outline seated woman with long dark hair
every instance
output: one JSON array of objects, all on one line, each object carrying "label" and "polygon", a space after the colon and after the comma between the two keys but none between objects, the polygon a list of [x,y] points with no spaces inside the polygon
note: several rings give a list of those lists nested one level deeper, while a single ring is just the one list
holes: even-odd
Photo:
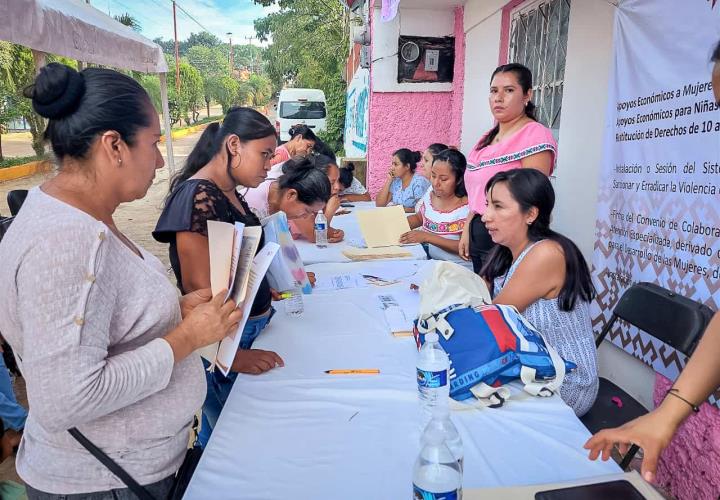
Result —
[{"label": "seated woman with long dark hair", "polygon": [[545,174],[535,169],[526,168],[499,172],[490,179],[486,187],[487,207],[482,218],[495,245],[480,273],[491,289],[494,303],[513,305],[537,328],[562,357],[577,364],[577,369],[567,375],[560,389],[561,398],[580,416],[587,412],[594,402],[598,391],[597,358],[589,312],[589,305],[595,294],[587,264],[579,249],[570,239],[552,230],[550,224],[555,198],[553,187]]}]

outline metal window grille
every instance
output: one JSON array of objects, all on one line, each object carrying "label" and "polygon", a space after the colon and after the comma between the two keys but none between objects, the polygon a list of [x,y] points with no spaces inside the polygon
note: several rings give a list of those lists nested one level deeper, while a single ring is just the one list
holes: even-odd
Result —
[{"label": "metal window grille", "polygon": [[551,129],[558,140],[561,115],[570,10],[570,0],[539,0],[524,5],[512,13],[509,40],[509,61],[520,63],[528,67],[533,75],[533,101],[537,107],[536,115],[539,121]]}]

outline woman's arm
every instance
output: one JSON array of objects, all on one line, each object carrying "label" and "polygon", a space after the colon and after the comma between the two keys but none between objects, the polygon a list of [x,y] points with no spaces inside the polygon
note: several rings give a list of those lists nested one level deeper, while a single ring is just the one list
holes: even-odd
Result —
[{"label": "woman's arm", "polygon": [[340,198],[342,201],[353,202],[371,201],[371,195],[367,192],[363,194],[352,194],[342,195]]},{"label": "woman's arm", "polygon": [[[294,232],[293,237],[295,239],[303,238],[312,243],[316,242],[315,238],[314,221],[310,216],[305,218],[296,219],[292,220]],[[336,243],[342,241],[344,237],[344,231],[330,227],[328,222],[328,243]]]},{"label": "woman's arm", "polygon": [[521,162],[523,168],[533,168],[542,172],[547,176],[551,174],[554,158],[554,153],[550,151],[543,151],[529,156],[522,159]]},{"label": "woman's arm", "polygon": [[392,198],[390,194],[390,188],[394,178],[391,174],[389,174],[382,188],[376,197],[376,207],[386,207],[391,200],[392,202]]},{"label": "woman's arm", "polygon": [[463,260],[468,261],[470,260],[470,241],[471,223],[476,214],[475,212],[470,209],[462,232],[461,237],[458,243],[458,249],[457,253]]},{"label": "woman's arm", "polygon": [[[692,407],[677,397],[668,394],[659,407],[648,414],[631,421],[618,428],[602,430],[590,439],[584,447],[590,450],[589,456],[593,461],[602,453],[602,460],[608,460],[615,443],[620,444],[620,451],[624,454],[632,443],[636,444],[643,449],[642,473],[646,480],[653,481],[659,457],[662,451],[668,446],[681,423],[692,413]],[[697,348],[673,386],[679,396],[698,406],[710,396],[720,385],[720,314],[716,314],[708,326]]]},{"label": "woman's arm", "polygon": [[498,304],[513,305],[522,313],[530,305],[542,298],[553,298],[557,296],[562,288],[565,278],[565,258],[560,245],[552,241],[545,241],[539,243],[529,252],[518,266],[513,275],[499,294],[494,298],[493,303]]},{"label": "woman's arm", "polygon": [[415,229],[423,225],[422,215],[415,213],[414,214],[407,217],[408,223],[411,229]]},{"label": "woman's arm", "polygon": [[187,293],[206,288],[211,287],[210,274],[209,251],[209,242],[207,237],[200,233],[186,231],[176,233],[176,243],[179,261],[182,272],[182,284],[183,290]]}]

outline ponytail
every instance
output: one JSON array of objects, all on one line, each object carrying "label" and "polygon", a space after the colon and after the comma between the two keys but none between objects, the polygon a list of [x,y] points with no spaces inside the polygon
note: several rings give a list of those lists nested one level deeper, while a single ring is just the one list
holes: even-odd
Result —
[{"label": "ponytail", "polygon": [[193,149],[187,158],[182,169],[173,176],[171,180],[169,192],[171,193],[182,183],[197,173],[204,165],[208,164],[216,153],[216,136],[219,134],[220,126],[219,122],[213,122],[206,127]]},{"label": "ponytail", "polygon": [[276,136],[275,128],[266,117],[254,109],[241,107],[232,107],[228,111],[221,125],[216,121],[207,126],[200,138],[189,155],[182,169],[172,177],[168,196],[183,182],[190,178],[206,165],[218,154],[225,138],[229,135],[236,135],[243,142],[261,139],[271,136]]},{"label": "ponytail", "polygon": [[[532,72],[525,66],[518,63],[511,63],[497,67],[491,77],[491,81],[498,73],[514,73],[525,95],[532,89]],[[474,150],[480,150],[491,144],[499,132],[499,124],[496,124],[480,141]],[[534,121],[538,121],[535,114],[536,105],[530,100],[525,107],[525,112],[526,116]]]}]

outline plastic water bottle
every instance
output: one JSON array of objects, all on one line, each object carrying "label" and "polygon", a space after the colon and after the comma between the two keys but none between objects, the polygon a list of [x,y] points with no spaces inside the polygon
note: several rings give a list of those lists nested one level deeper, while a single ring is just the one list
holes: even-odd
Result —
[{"label": "plastic water bottle", "polygon": [[286,313],[290,316],[297,317],[302,315],[304,311],[304,307],[302,295],[302,291],[300,283],[296,281],[293,287],[290,291],[285,293],[290,295],[284,300]]},{"label": "plastic water bottle", "polygon": [[464,456],[462,440],[458,431],[450,417],[450,408],[446,405],[438,405],[434,407],[432,418],[422,434],[420,439],[421,447],[428,444],[428,440],[427,435],[433,432],[440,432],[444,437],[444,442],[451,452],[454,458],[458,463],[461,471],[463,470],[463,460]]},{"label": "plastic water bottle", "polygon": [[458,500],[462,498],[462,473],[459,465],[449,448],[445,443],[443,433],[435,429],[430,429],[425,435],[426,443],[421,450],[414,467],[413,476],[413,498],[427,500]]},{"label": "plastic water bottle", "polygon": [[434,332],[425,335],[425,342],[419,352],[417,363],[417,380],[419,393],[420,411],[420,429],[424,430],[432,417],[434,407],[442,405],[447,407],[449,394],[449,369],[450,365],[449,358],[438,341],[438,334]]},{"label": "plastic water bottle", "polygon": [[317,248],[323,248],[327,247],[328,243],[327,230],[327,220],[322,210],[317,213],[314,224],[316,244]]}]

